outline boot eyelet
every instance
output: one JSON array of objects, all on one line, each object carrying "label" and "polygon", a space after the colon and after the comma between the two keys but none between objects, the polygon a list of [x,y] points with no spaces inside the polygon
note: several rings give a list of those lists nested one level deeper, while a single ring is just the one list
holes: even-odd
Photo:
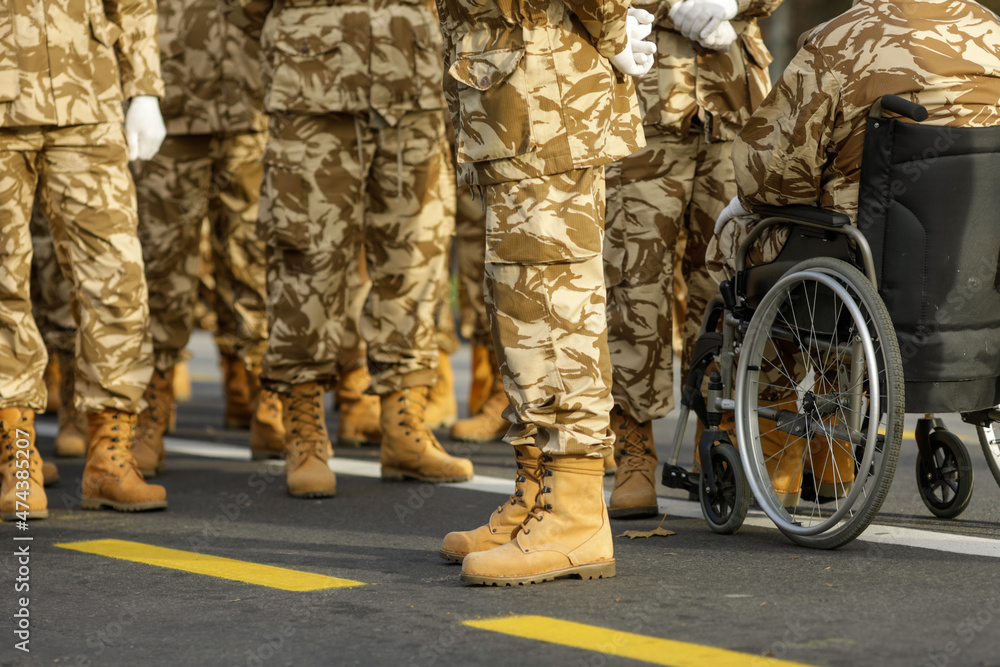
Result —
[{"label": "boot eyelet", "polygon": [[553,507],[551,504],[546,504],[544,507],[545,510],[547,510],[551,511]]},{"label": "boot eyelet", "polygon": [[543,491],[543,493],[551,493],[552,491],[550,487],[545,487]]},{"label": "boot eyelet", "polygon": [[526,535],[530,534],[531,530],[526,528],[521,532]]}]

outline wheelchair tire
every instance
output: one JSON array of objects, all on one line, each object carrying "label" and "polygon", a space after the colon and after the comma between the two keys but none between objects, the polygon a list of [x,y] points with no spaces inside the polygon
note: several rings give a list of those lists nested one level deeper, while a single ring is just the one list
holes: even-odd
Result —
[{"label": "wheelchair tire", "polygon": [[[819,257],[803,261],[784,274],[762,299],[752,317],[743,340],[736,375],[736,430],[744,469],[757,502],[782,533],[797,545],[830,550],[848,543],[864,531],[877,514],[892,482],[902,437],[905,400],[901,356],[893,325],[885,306],[873,285],[862,272],[841,260]],[[811,479],[813,488],[796,493],[794,487]],[[799,360],[789,369],[783,359]],[[779,497],[772,475],[783,490]],[[793,401],[786,387],[795,388]]]},{"label": "wheelchair tire", "polygon": [[997,484],[1000,485],[1000,436],[995,432],[996,424],[992,423],[985,427],[981,425],[977,427],[980,443],[982,448],[989,468]]},{"label": "wheelchair tire", "polygon": [[959,437],[953,433],[944,429],[935,429],[928,434],[928,444],[934,454],[928,461],[919,450],[916,462],[916,472],[918,488],[921,498],[931,513],[940,518],[955,518],[966,509],[971,499],[974,483],[973,467],[970,455]]},{"label": "wheelchair tire", "polygon": [[739,454],[731,444],[721,443],[711,447],[711,464],[716,484],[715,491],[710,494],[706,492],[703,477],[699,484],[699,500],[704,518],[713,532],[720,534],[732,534],[742,526],[748,510],[751,494],[743,469]]}]

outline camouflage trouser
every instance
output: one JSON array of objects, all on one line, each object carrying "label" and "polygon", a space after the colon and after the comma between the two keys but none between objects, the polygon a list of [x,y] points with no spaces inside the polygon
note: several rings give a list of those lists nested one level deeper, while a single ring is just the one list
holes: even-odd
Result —
[{"label": "camouflage trouser", "polygon": [[[773,401],[783,400],[794,394],[789,378],[794,377],[802,378],[804,374],[804,362],[796,351],[796,345],[780,343],[777,350],[769,341],[763,355],[765,362],[761,369],[763,391],[761,395],[764,400]],[[739,247],[757,218],[752,215],[734,217],[723,227],[719,234],[712,237],[706,255],[706,265],[712,279],[718,283],[735,277],[736,258]],[[788,237],[788,227],[778,226],[767,230],[750,249],[746,259],[746,266],[753,266],[773,261],[784,245]]]},{"label": "camouflage trouser", "polygon": [[245,359],[249,367],[258,366],[266,343],[264,245],[256,236],[257,203],[262,169],[259,163],[265,140],[264,133],[250,133],[231,136],[195,135],[168,137],[153,160],[135,165],[140,223],[139,229],[145,263],[157,371],[166,372],[181,360],[194,326],[194,306],[198,288],[199,246],[203,218],[207,216],[212,232],[219,348],[225,353],[234,352]]},{"label": "camouflage trouser", "polygon": [[0,275],[0,407],[24,407],[42,411],[47,403],[43,374],[47,357],[44,343],[32,317],[29,287],[32,247],[30,220],[37,187],[44,215],[50,223],[56,255],[64,274],[71,276],[74,294],[73,308],[79,331],[76,342],[76,407],[90,412],[110,408],[136,413],[152,372],[152,345],[141,249],[138,241],[135,192],[128,170],[124,132],[118,123],[56,128],[0,129],[0,229],[5,230],[0,259],[5,270]]},{"label": "camouflage trouser", "polygon": [[604,279],[601,254],[605,203],[604,167],[594,167],[543,177],[482,187],[487,201],[485,287],[490,326],[510,406],[505,415],[513,423],[505,439],[513,445],[534,444],[548,453],[603,456],[614,443],[609,427],[611,369],[607,343]]},{"label": "camouflage trouser", "polygon": [[609,346],[612,356],[614,400],[640,422],[665,416],[673,408],[672,295],[674,275],[674,251],[680,228],[687,231],[687,243],[682,265],[688,293],[682,373],[686,371],[708,299],[718,293],[718,283],[710,278],[704,264],[705,252],[719,214],[737,190],[728,142],[708,143],[700,133],[683,137],[646,128],[647,146],[631,156],[607,167],[607,222],[604,255],[608,297]]},{"label": "camouflage trouser", "polygon": [[458,189],[455,240],[459,293],[459,313],[460,329],[463,336],[474,344],[490,348],[492,344],[487,317],[483,288],[485,269],[485,213],[482,202],[474,198],[471,190],[466,185]]},{"label": "camouflage trouser", "polygon": [[336,381],[343,344],[351,260],[357,256],[357,240],[363,236],[367,269],[372,288],[364,307],[360,329],[367,346],[373,391],[382,395],[410,386],[434,385],[438,357],[435,319],[447,286],[447,249],[454,226],[442,198],[442,179],[454,179],[445,138],[443,114],[439,111],[407,113],[395,128],[351,114],[316,116],[289,114],[271,116],[261,201],[261,232],[268,245],[268,305],[270,338],[263,365],[265,384],[278,392],[293,384],[315,381],[330,385]]},{"label": "camouflage trouser", "polygon": [[37,326],[48,349],[58,351],[61,355],[71,358],[75,351],[76,329],[71,307],[72,284],[61,272],[48,224],[43,214],[40,200],[36,197],[30,223],[33,251],[31,271],[31,294],[32,308]]}]

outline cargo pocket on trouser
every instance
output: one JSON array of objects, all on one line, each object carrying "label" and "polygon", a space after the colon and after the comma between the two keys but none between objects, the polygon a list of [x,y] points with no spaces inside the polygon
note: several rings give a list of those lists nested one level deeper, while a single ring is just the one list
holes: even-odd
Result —
[{"label": "cargo pocket on trouser", "polygon": [[445,89],[457,97],[460,109],[456,127],[456,153],[459,162],[477,162],[517,156],[534,150],[529,113],[526,76],[522,62],[525,52],[519,26],[513,26],[511,30],[496,34],[489,31],[478,31],[467,34],[461,41],[445,82]]},{"label": "cargo pocket on trouser", "polygon": [[605,295],[601,250],[604,207],[603,168],[590,168],[525,181],[487,186],[487,252],[486,275],[487,301],[492,333],[504,372],[504,383],[521,427],[515,428],[516,437],[535,437],[540,444],[565,453],[588,453],[607,444],[608,413],[612,406],[610,394],[610,365],[607,351]]},{"label": "cargo pocket on trouser", "polygon": [[19,70],[17,58],[17,46],[13,28],[13,20],[9,9],[0,8],[0,102],[10,102],[17,98],[19,91]]}]

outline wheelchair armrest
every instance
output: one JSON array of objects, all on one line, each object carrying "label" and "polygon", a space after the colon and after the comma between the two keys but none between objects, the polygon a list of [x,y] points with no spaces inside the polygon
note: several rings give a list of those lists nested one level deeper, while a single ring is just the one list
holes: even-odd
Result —
[{"label": "wheelchair armrest", "polygon": [[795,205],[781,206],[761,205],[755,206],[752,212],[764,218],[781,218],[793,223],[798,222],[811,223],[832,228],[841,228],[850,224],[850,219],[847,215],[829,210],[807,205],[797,204]]}]

